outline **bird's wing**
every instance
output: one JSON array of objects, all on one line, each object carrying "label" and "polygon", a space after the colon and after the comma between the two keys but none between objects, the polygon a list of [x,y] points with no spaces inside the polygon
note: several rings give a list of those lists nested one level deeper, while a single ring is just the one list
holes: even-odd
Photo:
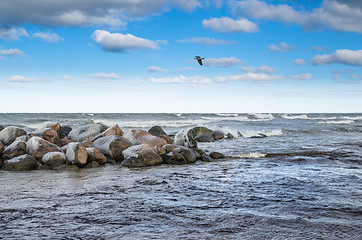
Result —
[{"label": "bird's wing", "polygon": [[203,65],[202,60],[203,59],[197,59],[198,63],[201,65]]}]

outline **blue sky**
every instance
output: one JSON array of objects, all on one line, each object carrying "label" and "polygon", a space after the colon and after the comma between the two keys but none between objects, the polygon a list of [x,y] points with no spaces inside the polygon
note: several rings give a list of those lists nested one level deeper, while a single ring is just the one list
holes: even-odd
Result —
[{"label": "blue sky", "polygon": [[[358,0],[343,0],[301,1],[273,0],[269,1],[253,0],[228,1],[224,0],[106,0],[102,1],[76,0],[72,1],[56,0],[1,0],[0,8],[0,112],[362,112],[362,2]],[[201,67],[193,58],[197,55],[205,58]]]}]

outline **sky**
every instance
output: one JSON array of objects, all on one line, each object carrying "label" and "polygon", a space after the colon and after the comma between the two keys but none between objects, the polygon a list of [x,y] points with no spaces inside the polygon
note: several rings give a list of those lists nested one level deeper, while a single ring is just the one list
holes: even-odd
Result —
[{"label": "sky", "polygon": [[[90,112],[131,113],[135,112],[204,113],[259,113],[288,112],[292,113],[327,112],[362,112],[362,0],[269,0],[105,0],[0,0],[0,112]],[[204,58],[202,67],[195,59],[196,55]]]}]

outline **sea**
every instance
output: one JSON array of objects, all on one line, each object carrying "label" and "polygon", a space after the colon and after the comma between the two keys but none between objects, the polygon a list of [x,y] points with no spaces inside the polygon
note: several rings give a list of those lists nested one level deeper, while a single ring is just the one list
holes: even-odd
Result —
[{"label": "sea", "polygon": [[216,151],[224,154],[227,158],[206,162],[198,162],[186,165],[163,165],[151,167],[130,169],[115,164],[97,168],[73,170],[41,170],[26,172],[11,172],[0,170],[0,239],[219,239],[362,239],[362,113],[311,113],[297,114],[275,113],[224,113],[220,114],[191,113],[187,114],[149,113],[142,114],[108,113],[0,113],[0,126],[18,126],[28,129],[38,128],[49,121],[75,127],[92,123],[100,123],[110,126],[117,124],[125,131],[134,128],[147,130],[156,125],[160,126],[171,136],[182,130],[186,131],[198,125],[232,134],[235,138],[206,143],[198,143],[198,147],[208,153]]}]

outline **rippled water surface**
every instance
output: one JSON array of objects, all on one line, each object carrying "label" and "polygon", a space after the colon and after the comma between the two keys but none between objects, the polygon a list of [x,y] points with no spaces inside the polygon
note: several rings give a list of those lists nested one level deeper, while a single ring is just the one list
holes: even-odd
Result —
[{"label": "rippled water surface", "polygon": [[[11,122],[24,126],[33,126],[57,118],[72,125],[99,121],[118,124],[123,128],[140,127],[145,129],[156,123],[163,123],[166,130],[170,132],[198,125],[227,130],[235,134],[239,131],[243,136],[235,139],[199,144],[199,147],[209,152],[216,150],[230,156],[223,160],[176,166],[163,165],[151,168],[129,169],[114,165],[91,169],[52,171],[15,172],[0,171],[0,239],[284,239],[362,239],[362,114],[351,114],[283,115],[279,114],[249,115],[245,114],[215,115],[206,114],[192,115],[91,115],[25,115],[19,117],[0,115],[0,125],[7,125]],[[266,138],[252,138],[259,133],[266,134]]]}]

